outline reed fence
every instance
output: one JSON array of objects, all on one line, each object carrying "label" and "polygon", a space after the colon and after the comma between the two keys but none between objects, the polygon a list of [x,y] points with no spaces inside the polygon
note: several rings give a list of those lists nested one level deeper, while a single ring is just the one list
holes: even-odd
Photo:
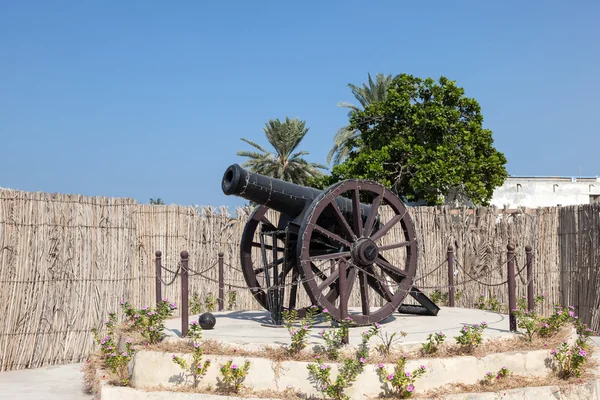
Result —
[{"label": "reed fence", "polygon": [[[155,300],[155,251],[162,251],[162,265],[174,272],[177,268],[181,251],[189,251],[190,285],[190,293],[203,298],[209,293],[218,294],[218,254],[223,251],[225,290],[237,290],[236,310],[261,309],[245,287],[239,259],[239,242],[251,209],[239,208],[232,213],[226,208],[136,204],[136,200],[7,190],[0,191],[0,371],[82,361],[87,357],[94,345],[90,329],[101,327],[109,312],[118,311],[120,300],[127,300],[135,306],[152,305]],[[460,295],[456,302],[457,307],[472,307],[482,291],[506,304],[506,246],[509,241],[516,245],[517,271],[525,264],[525,245],[533,246],[536,294],[546,293],[548,299],[543,312],[549,312],[553,304],[574,305],[581,319],[595,330],[600,330],[600,274],[600,204],[533,209],[519,212],[491,208],[453,209],[442,207],[418,207],[410,209],[419,240],[417,284],[425,293],[448,292],[448,277],[446,263],[447,247],[452,244],[457,263],[454,284]],[[178,303],[180,292],[179,278],[163,288],[163,296]],[[526,296],[526,276],[524,270],[518,275],[517,296]],[[163,280],[170,281],[173,274],[163,270]],[[360,306],[359,298],[350,298],[350,306]]]}]

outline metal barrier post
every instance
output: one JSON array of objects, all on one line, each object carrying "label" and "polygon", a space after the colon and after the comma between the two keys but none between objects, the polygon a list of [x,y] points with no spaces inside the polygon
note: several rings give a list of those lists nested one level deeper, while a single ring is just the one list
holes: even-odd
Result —
[{"label": "metal barrier post", "polygon": [[181,309],[182,337],[187,336],[189,325],[189,311],[188,313],[189,302],[188,298],[189,292],[188,260],[189,256],[188,252],[184,250],[180,253],[181,259]]},{"label": "metal barrier post", "polygon": [[224,253],[219,251],[218,258],[218,310],[223,312],[224,304]]},{"label": "metal barrier post", "polygon": [[507,275],[508,279],[508,291],[509,313],[509,327],[511,332],[517,332],[517,323],[516,316],[514,312],[516,308],[516,282],[515,278],[514,253],[515,247],[511,242],[507,246],[507,263],[508,271]]},{"label": "metal barrier post", "polygon": [[533,258],[532,247],[528,245],[525,249],[526,253],[527,277],[527,287],[528,309],[530,311],[534,311],[535,306],[534,297],[534,289],[533,266]]},{"label": "metal barrier post", "polygon": [[453,246],[449,245],[447,250],[448,268],[448,285],[449,289],[448,304],[449,307],[455,307],[455,294],[454,279],[453,256]]},{"label": "metal barrier post", "polygon": [[161,283],[162,277],[162,263],[161,258],[162,254],[161,251],[156,251],[155,254],[156,257],[155,262],[155,286],[156,304],[158,305],[162,299],[162,287]]}]

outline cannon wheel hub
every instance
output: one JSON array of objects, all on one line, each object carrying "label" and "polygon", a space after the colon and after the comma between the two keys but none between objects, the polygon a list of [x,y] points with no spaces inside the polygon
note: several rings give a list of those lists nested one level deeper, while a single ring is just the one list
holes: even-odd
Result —
[{"label": "cannon wheel hub", "polygon": [[373,264],[377,258],[379,253],[379,249],[377,245],[374,241],[369,238],[360,238],[353,244],[351,252],[352,258],[356,264],[364,267]]}]

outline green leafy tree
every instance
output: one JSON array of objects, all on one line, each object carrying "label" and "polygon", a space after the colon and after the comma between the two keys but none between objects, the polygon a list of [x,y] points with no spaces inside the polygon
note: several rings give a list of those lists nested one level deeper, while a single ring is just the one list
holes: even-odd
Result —
[{"label": "green leafy tree", "polygon": [[274,151],[268,151],[255,142],[242,138],[241,140],[249,144],[259,151],[239,151],[237,155],[249,158],[242,166],[253,172],[298,184],[305,185],[309,179],[317,177],[323,174],[319,169],[328,169],[324,165],[308,162],[302,157],[310,154],[306,151],[296,151],[299,145],[309,131],[305,122],[298,119],[290,119],[286,117],[286,121],[272,120],[265,124],[264,132]]},{"label": "green leafy tree", "polygon": [[[348,117],[351,118],[354,112],[358,112],[372,104],[384,99],[386,95],[393,78],[392,75],[388,75],[377,73],[374,82],[370,74],[368,74],[368,84],[363,83],[362,87],[352,84],[347,84],[355,98],[359,102],[360,107],[349,103],[343,102],[338,106],[349,108]],[[334,165],[339,165],[350,153],[356,145],[360,135],[359,131],[350,125],[346,125],[338,130],[334,138],[334,145],[327,157],[327,163],[331,163],[332,159]]]},{"label": "green leafy tree", "polygon": [[150,204],[153,205],[163,205],[165,204],[163,200],[160,198],[155,199],[151,198],[150,199]]},{"label": "green leafy tree", "polygon": [[312,186],[325,187],[335,182],[350,178],[369,179],[381,182],[409,202],[423,201],[429,205],[441,204],[448,195],[469,199],[474,204],[488,205],[495,187],[502,185],[507,175],[505,155],[494,148],[491,130],[482,128],[483,117],[477,100],[464,96],[464,89],[457,86],[455,82],[443,77],[437,82],[431,78],[423,79],[402,73],[393,79],[385,99],[369,105],[362,111],[353,112],[349,125],[360,132],[359,137],[353,139],[358,150],[351,152],[347,160],[332,169],[332,175],[310,181]]}]

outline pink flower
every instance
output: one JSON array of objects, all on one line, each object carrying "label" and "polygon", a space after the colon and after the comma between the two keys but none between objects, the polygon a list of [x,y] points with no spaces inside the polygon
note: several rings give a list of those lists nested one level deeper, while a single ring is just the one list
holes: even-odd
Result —
[{"label": "pink flower", "polygon": [[122,355],[126,357],[128,356],[128,353],[127,352],[123,352]]},{"label": "pink flower", "polygon": [[384,368],[384,365],[381,363],[380,363],[376,366],[380,369]]},{"label": "pink flower", "polygon": [[414,390],[414,386],[411,384],[408,385],[406,390],[409,392],[413,392]]},{"label": "pink flower", "polygon": [[574,317],[574,315],[575,315],[573,311],[569,311],[569,315],[570,317]]},{"label": "pink flower", "polygon": [[362,356],[359,361],[361,362],[359,363],[365,363],[366,361]]},{"label": "pink flower", "polygon": [[579,355],[583,357],[586,357],[587,353],[585,350],[581,349],[579,352]]},{"label": "pink flower", "polygon": [[200,347],[200,343],[194,343],[194,347],[197,348],[199,348]]},{"label": "pink flower", "polygon": [[236,364],[233,364],[231,367],[231,369],[235,370],[239,368],[238,367]]},{"label": "pink flower", "polygon": [[375,323],[375,326],[378,330],[381,326],[379,323]]},{"label": "pink flower", "polygon": [[321,370],[326,370],[327,368],[327,366],[323,364],[321,366]]},{"label": "pink flower", "polygon": [[409,372],[405,372],[405,375],[408,377],[412,376],[411,375],[411,373]]},{"label": "pink flower", "polygon": [[422,365],[419,367],[423,370],[424,370],[427,368],[423,365]]},{"label": "pink flower", "polygon": [[394,376],[394,374],[389,374],[387,378],[389,381],[393,380]]},{"label": "pink flower", "polygon": [[324,308],[323,311],[324,313],[328,313],[328,309],[326,308]]},{"label": "pink flower", "polygon": [[176,356],[174,355],[172,355],[172,359],[175,359]]}]

